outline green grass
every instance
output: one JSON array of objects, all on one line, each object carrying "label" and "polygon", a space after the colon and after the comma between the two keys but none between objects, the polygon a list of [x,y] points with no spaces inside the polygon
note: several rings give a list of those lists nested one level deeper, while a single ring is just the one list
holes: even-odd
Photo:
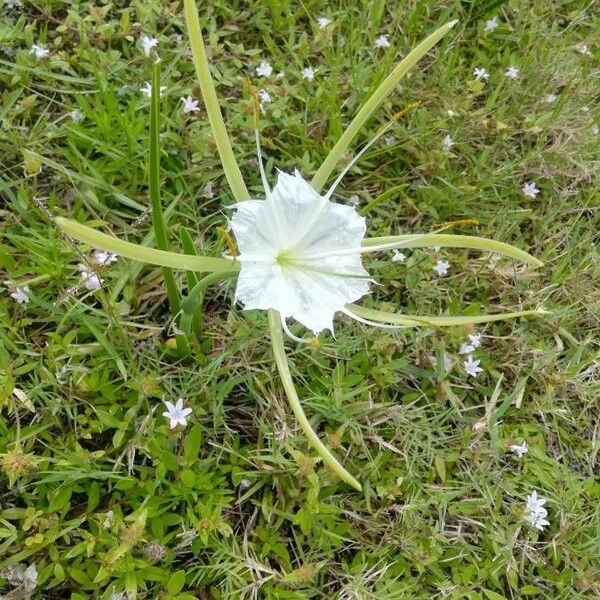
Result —
[{"label": "green grass", "polygon": [[[591,599],[599,596],[600,279],[597,175],[599,165],[598,8],[583,0],[516,2],[343,2],[216,2],[199,4],[213,73],[239,165],[251,194],[261,193],[254,146],[252,104],[242,82],[247,74],[274,99],[261,116],[260,129],[268,176],[296,167],[311,177],[366,98],[418,41],[454,17],[461,22],[399,85],[352,145],[355,151],[407,104],[420,101],[360,162],[339,187],[338,202],[358,194],[373,237],[432,231],[447,221],[475,219],[450,231],[510,243],[545,261],[536,271],[474,251],[413,249],[401,265],[382,252],[365,262],[380,284],[363,305],[414,314],[461,315],[545,307],[552,315],[478,326],[484,342],[476,354],[485,370],[477,379],[466,378],[457,349],[474,328],[421,328],[389,333],[337,318],[336,338],[322,334],[319,350],[285,343],[302,404],[317,432],[365,488],[359,494],[317,462],[288,407],[266,336],[267,315],[234,307],[231,281],[207,289],[200,337],[185,360],[178,357],[161,269],[123,259],[101,271],[104,286],[94,293],[81,288],[77,263],[90,261],[89,248],[64,239],[45,214],[61,215],[155,248],[148,181],[150,102],[137,89],[152,77],[152,65],[135,44],[141,32],[158,36],[162,63],[160,190],[171,251],[185,251],[179,228],[186,227],[198,253],[219,257],[228,247],[220,232],[232,203],[205,112],[183,117],[180,96],[199,96],[180,4],[167,2],[99,4],[43,0],[0,12],[0,407],[0,551],[5,595],[15,590],[5,569],[11,564],[36,565],[39,580],[31,598],[64,599],[159,598],[376,599]],[[547,499],[550,527],[539,533],[522,520],[525,498],[534,490]],[[167,428],[162,401],[181,397],[195,410],[186,429],[173,433]],[[286,76],[260,81],[253,69],[265,59]],[[16,286],[30,286],[30,303],[20,306],[9,296]],[[32,43],[48,43],[52,56],[39,61],[29,52]],[[451,262],[450,275],[440,279],[432,269],[439,256]],[[535,199],[524,197],[521,186],[534,180],[542,193]],[[518,460],[508,447],[525,439],[531,450]],[[472,69],[485,66],[491,77],[486,83],[473,82]],[[388,32],[392,48],[375,51],[374,39]],[[187,273],[173,273],[183,296],[191,283]],[[302,67],[318,68],[313,83],[300,78]],[[511,63],[522,70],[517,81],[503,77]],[[324,14],[334,25],[319,31],[314,19]],[[499,29],[485,34],[484,22],[497,15]],[[456,142],[448,153],[441,146],[446,133]],[[84,115],[79,123],[68,116],[76,109]],[[444,353],[455,363],[449,371],[444,366]],[[583,42],[592,55],[577,52]]]}]

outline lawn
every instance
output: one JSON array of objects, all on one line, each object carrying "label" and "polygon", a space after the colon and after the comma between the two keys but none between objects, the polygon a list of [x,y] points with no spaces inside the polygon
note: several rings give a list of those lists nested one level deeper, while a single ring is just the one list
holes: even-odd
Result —
[{"label": "lawn", "polygon": [[[159,188],[169,250],[216,257],[237,252],[227,225],[235,199],[223,170],[194,68],[182,2],[0,0],[0,598],[7,600],[259,599],[414,600],[591,599],[600,597],[600,226],[598,183],[600,160],[600,6],[585,0],[444,0],[403,1],[225,0],[197,3],[210,66],[234,152],[251,197],[264,197],[254,135],[256,119],[268,181],[297,168],[309,181],[362,105],[397,64],[424,38],[454,18],[459,23],[402,79],[353,141],[329,180],[383,127],[389,127],[349,172],[332,196],[336,203],[357,207],[372,237],[434,232],[484,237],[513,245],[544,262],[536,268],[493,253],[446,247],[422,247],[368,254],[363,261],[375,283],[359,305],[411,315],[457,316],[537,310],[540,314],[493,322],[440,327],[428,321],[400,330],[371,327],[338,313],[334,329],[305,344],[284,338],[292,377],[310,424],[361,488],[360,492],[322,462],[290,408],[274,359],[264,310],[244,310],[233,298],[237,283],[229,278],[207,288],[184,336],[169,303],[193,289],[198,274],[153,266],[104,253],[63,233],[53,219],[66,217],[131,242],[157,248],[151,205]],[[152,188],[151,84],[160,55],[159,177]],[[174,423],[172,406],[179,398],[191,412]],[[304,326],[288,321],[293,336],[313,338]]]}]

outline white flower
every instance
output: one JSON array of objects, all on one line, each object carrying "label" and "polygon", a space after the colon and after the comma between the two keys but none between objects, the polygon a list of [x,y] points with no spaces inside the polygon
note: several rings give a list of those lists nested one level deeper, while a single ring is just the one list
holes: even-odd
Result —
[{"label": "white flower", "polygon": [[259,66],[255,68],[256,75],[260,77],[268,77],[272,74],[273,70],[273,69],[269,62],[265,61],[262,61],[259,65]]},{"label": "white flower", "polygon": [[478,374],[484,370],[479,366],[481,361],[475,359],[474,360],[472,356],[468,356],[467,361],[464,361],[465,372],[469,375],[476,378]]},{"label": "white flower", "polygon": [[76,109],[74,110],[69,112],[68,115],[71,119],[73,122],[77,123],[81,122],[84,118],[84,115],[80,110]]},{"label": "white flower", "polygon": [[6,8],[10,9],[22,7],[22,3],[18,0],[5,0],[5,4]]},{"label": "white flower", "polygon": [[323,29],[327,27],[332,22],[331,19],[330,19],[326,17],[322,16],[317,18],[317,22],[319,26],[320,29]]},{"label": "white flower", "polygon": [[466,354],[470,354],[475,350],[474,346],[468,343],[462,343],[459,350],[459,354],[463,355]]},{"label": "white flower", "polygon": [[94,271],[90,271],[83,269],[81,272],[81,276],[82,282],[85,288],[90,291],[94,291],[100,288],[103,281]]},{"label": "white flower", "polygon": [[374,43],[375,48],[386,48],[390,47],[390,43],[387,35],[380,35],[375,41],[375,45]]},{"label": "white flower", "polygon": [[269,103],[273,100],[272,99],[269,93],[264,89],[260,89],[258,92],[259,99],[261,104],[265,104]]},{"label": "white flower", "polygon": [[43,46],[44,45],[33,44],[33,45],[30,51],[31,53],[35,54],[36,58],[41,59],[46,58],[48,57],[50,53],[47,47]]},{"label": "white flower", "polygon": [[447,115],[450,117],[452,117],[456,116],[457,113],[453,110],[452,109],[448,109],[447,111]]},{"label": "white flower", "polygon": [[279,71],[276,75],[277,78],[280,79],[284,77],[285,75],[284,71]]},{"label": "white flower", "polygon": [[520,72],[519,68],[510,65],[505,73],[505,76],[510,79],[515,79],[519,77]]},{"label": "white flower", "polygon": [[522,186],[522,191],[524,195],[532,198],[536,198],[540,191],[536,186],[535,182],[527,182]]},{"label": "white flower", "polygon": [[394,249],[393,252],[392,258],[392,262],[395,262],[404,263],[406,259],[406,255],[402,252],[398,250]]},{"label": "white flower", "polygon": [[554,103],[557,99],[558,98],[556,94],[550,93],[552,94],[548,94],[545,98],[545,102],[550,104]]},{"label": "white flower", "polygon": [[303,69],[302,70],[302,78],[311,81],[314,79],[315,74],[315,70],[311,67],[310,66]]},{"label": "white flower", "polygon": [[488,71],[484,68],[475,68],[473,72],[473,75],[476,81],[489,79],[489,75]]},{"label": "white flower", "polygon": [[582,43],[583,44],[578,44],[575,48],[579,53],[585,56],[591,56],[591,52],[588,47],[587,45]]},{"label": "white flower", "polygon": [[438,260],[433,268],[437,272],[438,276],[442,277],[447,275],[450,267],[450,265],[447,261],[443,260]]},{"label": "white flower", "polygon": [[158,41],[156,38],[147,36],[148,35],[141,35],[140,40],[145,56],[150,56],[152,49],[158,47]]},{"label": "white flower", "polygon": [[113,263],[117,261],[119,257],[115,254],[102,250],[95,250],[93,254],[94,258],[98,265],[105,266]]},{"label": "white flower", "polygon": [[[149,82],[145,82],[143,86],[140,87],[140,92],[142,93],[149,98],[151,97],[152,93],[152,84]],[[164,91],[166,91],[166,86],[160,86],[159,92],[159,96],[161,96]]]},{"label": "white flower", "polygon": [[200,109],[198,100],[188,95],[187,97],[182,97],[181,100],[183,104],[182,109],[182,114],[188,114],[194,112],[199,112]]},{"label": "white flower", "polygon": [[361,200],[359,196],[355,194],[349,197],[348,199],[348,203],[355,207],[357,207],[361,202]]},{"label": "white flower", "polygon": [[10,294],[10,297],[14,299],[17,303],[21,305],[26,304],[30,301],[29,294],[28,296],[30,290],[28,286],[21,287],[16,287],[15,291]]},{"label": "white flower", "polygon": [[510,446],[510,450],[516,453],[520,459],[524,454],[528,453],[528,446],[526,441],[524,441],[521,445],[515,444],[514,444]]},{"label": "white flower", "polygon": [[591,129],[591,130],[594,135],[598,135],[600,132],[600,127],[598,124],[594,124]]},{"label": "white flower", "polygon": [[542,531],[550,523],[546,519],[548,513],[544,505],[548,501],[544,498],[538,497],[537,492],[535,491],[528,496],[525,510],[524,519],[530,523],[534,527]]},{"label": "white flower", "polygon": [[297,171],[293,176],[280,171],[275,188],[266,195],[266,200],[251,200],[236,204],[231,224],[240,252],[239,259],[241,269],[234,298],[243,304],[245,309],[276,309],[284,319],[292,317],[316,334],[325,329],[333,330],[333,315],[339,311],[353,316],[346,308],[346,304],[357,300],[369,292],[369,277],[361,262],[361,243],[366,231],[365,219],[352,207],[330,202],[328,195],[321,197]]},{"label": "white flower", "polygon": [[485,32],[491,32],[495,30],[498,26],[497,17],[493,17],[492,19],[486,21],[484,29]]},{"label": "white flower", "polygon": [[469,334],[468,337],[473,348],[479,348],[481,345],[481,334]]},{"label": "white flower", "polygon": [[442,144],[444,150],[449,150],[454,146],[454,142],[449,134],[447,134],[444,138]]},{"label": "white flower", "polygon": [[105,513],[103,522],[102,524],[103,528],[108,529],[111,527],[114,519],[114,513],[111,509]]},{"label": "white flower", "polygon": [[191,408],[184,408],[184,402],[180,397],[175,404],[168,401],[164,403],[168,410],[161,414],[170,421],[169,425],[172,430],[181,424],[184,428],[187,424],[187,417],[193,412]]}]

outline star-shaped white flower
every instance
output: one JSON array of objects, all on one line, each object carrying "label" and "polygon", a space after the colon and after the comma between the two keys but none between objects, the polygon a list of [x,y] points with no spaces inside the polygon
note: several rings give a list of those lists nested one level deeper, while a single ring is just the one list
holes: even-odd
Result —
[{"label": "star-shaped white flower", "polygon": [[115,254],[102,250],[95,250],[93,254],[94,258],[98,265],[102,266],[106,266],[111,264],[117,261],[119,257]]},{"label": "star-shaped white flower", "polygon": [[[140,92],[149,98],[151,97],[152,93],[152,84],[149,82],[145,82],[143,86],[140,87]],[[159,96],[162,96],[162,93],[168,88],[165,86],[160,86],[159,91]]]},{"label": "star-shaped white flower", "polygon": [[258,92],[259,102],[260,100],[261,105],[269,103],[273,100],[267,90],[261,88]]},{"label": "star-shaped white flower", "polygon": [[187,417],[194,411],[190,408],[184,408],[184,401],[180,397],[175,404],[168,401],[164,402],[167,410],[161,414],[168,419],[170,428],[174,429],[179,425],[185,427],[187,424]]},{"label": "star-shaped white flower", "polygon": [[315,70],[311,67],[310,66],[303,69],[302,70],[302,78],[311,81],[314,79],[315,75]]},{"label": "star-shaped white flower", "polygon": [[71,119],[73,122],[77,123],[81,122],[84,118],[85,116],[80,110],[76,109],[74,110],[69,112],[68,115]]},{"label": "star-shaped white flower", "polygon": [[200,111],[199,104],[198,100],[189,95],[186,97],[182,97],[181,100],[183,104],[182,107],[182,113],[187,114]]},{"label": "star-shaped white flower", "polygon": [[156,38],[145,35],[140,36],[140,42],[142,46],[145,55],[150,56],[151,51],[158,46],[158,41]]},{"label": "star-shaped white flower", "polygon": [[523,185],[522,190],[523,194],[531,198],[536,198],[540,191],[536,186],[535,182],[527,182]]},{"label": "star-shaped white flower", "polygon": [[449,150],[454,146],[454,142],[450,135],[448,133],[444,138],[442,142],[442,147],[443,145],[444,150]]},{"label": "star-shaped white flower", "polygon": [[322,16],[321,16],[317,18],[317,22],[319,26],[320,29],[323,29],[327,27],[332,22],[329,18]]},{"label": "star-shaped white flower", "polygon": [[484,29],[485,32],[491,32],[495,30],[498,26],[498,24],[497,17],[493,17],[493,18],[486,21]]},{"label": "star-shaped white flower", "polygon": [[444,260],[438,260],[433,268],[436,272],[437,272],[438,276],[442,277],[447,275],[450,267],[450,263],[448,261]]},{"label": "star-shaped white flower", "polygon": [[404,263],[406,259],[406,255],[402,252],[398,250],[394,249],[393,252],[392,258],[392,262],[395,262]]},{"label": "star-shaped white flower", "polygon": [[386,48],[390,47],[390,43],[388,39],[388,35],[382,34],[375,41],[375,45],[374,43],[375,48]]},{"label": "star-shaped white flower", "polygon": [[545,526],[549,525],[549,522],[546,518],[548,513],[544,505],[547,501],[545,498],[538,497],[537,492],[535,491],[528,496],[525,510],[524,519],[530,523],[534,527],[542,531]]},{"label": "star-shaped white flower", "polygon": [[269,62],[265,61],[262,61],[259,65],[259,66],[255,68],[256,75],[260,77],[268,77],[272,74],[273,70],[273,69]]},{"label": "star-shaped white flower", "polygon": [[469,341],[473,348],[479,348],[481,345],[481,334],[468,334]]},{"label": "star-shaped white flower", "polygon": [[81,276],[82,282],[85,288],[90,291],[94,291],[100,288],[103,282],[103,280],[94,271],[90,271],[83,269],[81,272]]},{"label": "star-shaped white flower", "polygon": [[549,104],[556,102],[557,98],[558,98],[556,94],[550,93],[552,94],[548,94],[545,98],[545,102]]},{"label": "star-shaped white flower", "polygon": [[484,370],[479,366],[481,361],[475,359],[469,355],[467,361],[464,361],[465,372],[470,376],[477,377],[479,373]]},{"label": "star-shaped white flower", "polygon": [[33,44],[31,49],[30,52],[35,55],[37,59],[43,59],[48,57],[50,53],[49,49],[45,46],[37,44]]},{"label": "star-shaped white flower", "polygon": [[17,287],[14,292],[10,293],[10,297],[14,299],[18,304],[23,305],[28,303],[30,299],[29,298],[29,291],[30,291],[28,286],[21,287]]},{"label": "star-shaped white flower", "polygon": [[296,170],[294,176],[280,172],[274,189],[266,195],[266,200],[251,200],[236,204],[230,223],[240,252],[238,259],[241,265],[235,297],[247,309],[276,309],[284,319],[292,317],[317,335],[324,329],[333,330],[333,317],[336,312],[349,313],[345,305],[357,300],[369,292],[369,277],[361,262],[361,243],[366,231],[365,219],[352,207],[331,202],[327,196],[320,196]]},{"label": "star-shaped white flower", "polygon": [[473,75],[476,81],[489,79],[489,75],[488,71],[484,68],[475,68],[473,72]]},{"label": "star-shaped white flower", "polygon": [[579,53],[585,56],[591,56],[591,52],[588,47],[587,45],[582,43],[583,44],[578,44],[575,48]]},{"label": "star-shaped white flower", "polygon": [[510,450],[514,452],[518,455],[519,459],[520,458],[528,452],[528,446],[526,441],[525,441],[521,444],[514,444],[510,446]]},{"label": "star-shaped white flower", "polygon": [[463,355],[467,354],[471,354],[475,349],[476,348],[472,345],[468,343],[462,343],[459,350],[459,354]]},{"label": "star-shaped white flower", "polygon": [[510,79],[516,79],[519,77],[520,73],[520,69],[514,66],[509,66],[506,72],[505,71],[505,76]]}]

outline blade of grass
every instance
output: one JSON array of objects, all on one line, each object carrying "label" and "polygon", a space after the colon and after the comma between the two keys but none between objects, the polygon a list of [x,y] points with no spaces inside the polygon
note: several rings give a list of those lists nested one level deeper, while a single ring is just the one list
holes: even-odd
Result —
[{"label": "blade of grass", "polygon": [[[197,253],[191,236],[187,229],[183,225],[180,229],[180,239],[184,253],[188,255],[196,255]],[[201,328],[201,312],[202,306],[201,303],[197,310],[192,316],[190,325],[191,327],[191,333],[188,335],[193,335],[197,338],[199,337]],[[192,271],[187,271],[186,276],[188,291],[193,289],[198,282],[198,277],[196,273]],[[182,328],[185,333],[185,329],[182,325]],[[182,308],[183,306],[183,299],[182,301]]]},{"label": "blade of grass", "polygon": [[405,74],[456,24],[456,19],[442,26],[420,43],[402,60],[379,86],[362,107],[323,162],[310,183],[318,192],[329,178],[334,168],[348,148],[350,144],[365,123],[393,90]]}]

